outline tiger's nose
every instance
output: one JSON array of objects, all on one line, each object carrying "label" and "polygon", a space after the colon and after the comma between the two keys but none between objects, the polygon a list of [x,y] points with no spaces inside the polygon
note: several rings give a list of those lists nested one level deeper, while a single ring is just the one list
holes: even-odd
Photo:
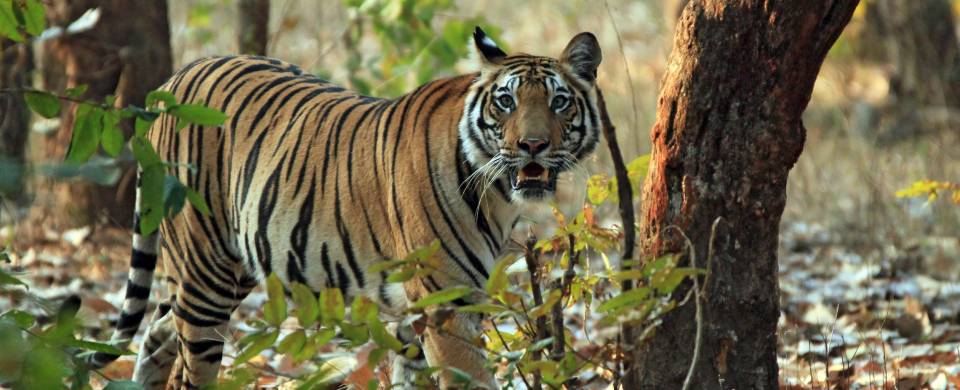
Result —
[{"label": "tiger's nose", "polygon": [[525,138],[518,141],[518,145],[521,150],[525,151],[531,155],[531,156],[535,156],[539,153],[546,149],[549,145],[549,141],[545,139],[531,138]]}]

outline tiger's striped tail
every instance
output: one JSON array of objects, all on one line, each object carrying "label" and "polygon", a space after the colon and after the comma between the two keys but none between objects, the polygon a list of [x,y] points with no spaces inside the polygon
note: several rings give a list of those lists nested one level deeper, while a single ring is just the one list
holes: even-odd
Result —
[{"label": "tiger's striped tail", "polygon": [[[159,229],[146,236],[141,235],[140,226],[141,206],[140,208],[141,194],[139,175],[136,196],[136,204],[133,230],[132,251],[125,296],[121,313],[114,332],[109,343],[122,350],[126,350],[137,331],[145,315],[149,299],[157,257],[160,234]],[[116,360],[120,355],[98,352],[90,356],[88,363],[93,369],[101,368]]]}]

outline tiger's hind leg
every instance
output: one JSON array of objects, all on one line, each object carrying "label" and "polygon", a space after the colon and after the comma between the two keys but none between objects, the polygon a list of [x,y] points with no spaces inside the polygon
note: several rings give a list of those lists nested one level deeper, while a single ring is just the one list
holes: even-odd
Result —
[{"label": "tiger's hind leg", "polygon": [[153,319],[146,330],[143,344],[139,351],[133,375],[133,381],[139,383],[146,389],[162,389],[165,385],[174,362],[177,356],[177,342],[176,331],[173,321],[173,315],[170,309],[173,301],[172,297],[170,300],[159,305],[155,311]]},{"label": "tiger's hind leg", "polygon": [[228,323],[232,312],[238,307],[242,300],[256,284],[256,279],[241,276],[234,286],[201,286],[190,280],[182,280],[172,309],[177,338],[178,357],[173,370],[168,388],[193,389],[216,383],[221,363],[225,339],[228,335]]},{"label": "tiger's hind leg", "polygon": [[228,328],[230,316],[248,294],[257,284],[257,280],[246,271],[239,259],[227,256],[212,256],[201,253],[194,253],[188,262],[177,258],[173,262],[177,265],[179,280],[171,310],[173,324],[176,331],[177,358],[169,377],[167,389],[192,389],[215,384],[220,370],[220,362],[223,356],[224,341],[229,337]]}]

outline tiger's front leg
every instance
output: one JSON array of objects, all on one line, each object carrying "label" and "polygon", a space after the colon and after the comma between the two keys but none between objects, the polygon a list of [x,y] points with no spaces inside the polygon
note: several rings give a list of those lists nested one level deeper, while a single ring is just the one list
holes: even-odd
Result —
[{"label": "tiger's front leg", "polygon": [[[486,351],[478,345],[481,332],[482,315],[474,313],[455,313],[452,318],[447,320],[442,324],[431,324],[424,332],[423,347],[427,362],[432,367],[452,367],[462,370],[472,377],[471,388],[480,388],[495,389],[499,388],[493,374],[486,368]],[[457,382],[455,376],[448,370],[441,370],[439,376],[440,389],[463,388],[463,384]]]},{"label": "tiger's front leg", "polygon": [[[441,389],[457,389],[464,388],[464,384],[458,381],[451,371],[443,369],[449,367],[458,369],[470,375],[472,379],[470,388],[499,389],[493,374],[486,367],[486,352],[482,347],[481,333],[483,315],[476,313],[462,313],[456,312],[451,315],[439,315],[436,307],[431,307],[426,310],[427,324],[421,333],[422,349],[428,366],[440,368],[439,383]],[[405,283],[404,287],[409,303],[413,303],[429,293],[421,280],[415,278]]]}]

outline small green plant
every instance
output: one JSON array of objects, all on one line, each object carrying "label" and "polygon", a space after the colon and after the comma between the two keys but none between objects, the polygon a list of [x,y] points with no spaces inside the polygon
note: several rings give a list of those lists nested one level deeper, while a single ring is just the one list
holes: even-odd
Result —
[{"label": "small green plant", "polygon": [[[440,76],[452,76],[455,63],[467,55],[467,39],[475,26],[480,25],[494,38],[500,30],[485,24],[481,17],[442,20],[438,15],[451,13],[457,9],[452,0],[343,0],[351,19],[345,38],[348,57],[346,64],[350,86],[362,94],[391,97],[405,93]],[[374,54],[361,52],[359,43],[366,32],[372,32],[381,49]]]},{"label": "small green plant", "polygon": [[[4,351],[0,356],[0,386],[16,389],[90,389],[90,375],[102,375],[86,367],[85,360],[88,355],[97,352],[123,355],[132,353],[108,345],[76,337],[81,330],[75,317],[80,304],[80,299],[74,296],[66,299],[57,310],[42,318],[22,310],[13,309],[0,313],[0,350]],[[0,267],[0,293],[14,295],[30,294],[26,283],[5,267]],[[141,386],[125,381],[108,382],[106,389],[139,389]],[[37,297],[31,297],[47,306],[53,305]],[[5,264],[8,256],[3,252],[0,256]]]}]

